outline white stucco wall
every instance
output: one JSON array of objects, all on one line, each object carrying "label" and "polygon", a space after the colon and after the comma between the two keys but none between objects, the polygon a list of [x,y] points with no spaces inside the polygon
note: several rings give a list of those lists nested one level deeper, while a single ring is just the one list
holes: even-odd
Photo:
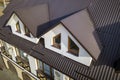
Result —
[{"label": "white stucco wall", "polygon": [[8,44],[8,43],[1,40],[0,41],[0,47],[3,46],[3,41],[5,43],[7,48],[7,52],[12,56],[12,60],[16,61],[16,58],[15,58],[17,55],[15,49],[15,47],[10,44]]},{"label": "white stucco wall", "polygon": [[36,72],[38,65],[37,67],[37,62],[35,58],[29,55],[28,54],[29,66],[30,64],[31,73],[34,73],[32,74],[37,75],[37,72]]},{"label": "white stucco wall", "polygon": [[54,80],[65,80],[63,76],[64,76],[62,73],[54,69]]},{"label": "white stucco wall", "polygon": [[[14,14],[13,14],[9,20],[6,25],[8,26],[9,24],[11,27],[13,35],[14,34],[28,40],[35,43],[38,43],[39,39],[32,36],[32,35],[31,33],[31,37],[26,36],[25,33],[24,29],[24,25],[20,19]],[[21,29],[21,33],[16,32],[17,28],[16,30],[16,24],[19,20],[20,27]]]},{"label": "white stucco wall", "polygon": [[[60,24],[54,28],[42,36],[45,40],[45,47],[58,53],[71,59],[76,61],[85,65],[90,66],[91,60],[92,62],[92,57],[86,52],[88,51],[84,51],[86,50],[79,44],[77,40],[75,40],[75,38],[65,29],[63,25]],[[72,39],[79,48],[79,56],[75,56],[69,53],[68,52],[68,36]],[[53,44],[53,37],[57,35],[57,34],[61,33],[61,49],[56,48],[52,46]]]},{"label": "white stucco wall", "polygon": [[73,80],[71,78],[60,72],[54,69],[54,80]]},{"label": "white stucco wall", "polygon": [[9,54],[11,55],[13,60],[16,61],[16,56],[17,56],[14,46],[10,45],[11,44],[6,43],[6,45],[8,49]]}]

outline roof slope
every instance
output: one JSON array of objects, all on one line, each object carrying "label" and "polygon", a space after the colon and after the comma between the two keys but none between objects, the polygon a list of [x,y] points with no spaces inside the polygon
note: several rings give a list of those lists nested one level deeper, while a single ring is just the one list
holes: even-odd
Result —
[{"label": "roof slope", "polygon": [[38,5],[31,7],[24,8],[16,10],[15,12],[22,21],[29,29],[32,33],[32,35],[33,33],[35,37],[37,34],[37,32],[38,26],[44,24],[49,21],[49,17],[48,6],[47,4],[40,4],[42,5]]},{"label": "roof slope", "polygon": [[[14,38],[10,36],[11,37],[7,36],[11,34],[9,34],[7,29],[3,33],[0,28],[0,39],[2,39],[14,45],[16,45],[16,47],[18,47],[31,55],[39,59],[44,61],[47,64],[51,64],[52,67],[68,75],[76,80],[120,80],[120,73],[115,73],[115,69],[113,68],[113,64],[120,56],[120,51],[118,51],[120,47],[120,16],[119,11],[120,9],[119,0],[91,0],[92,2],[88,8],[90,16],[96,28],[97,33],[98,33],[103,46],[104,46],[100,55],[96,63],[89,68],[83,67],[81,68],[82,65],[80,64],[75,64],[74,61],[71,60],[67,58],[59,55],[54,52],[53,54],[52,50],[50,55],[48,52],[51,51],[46,49],[47,48],[42,49],[41,50],[41,54],[40,52],[29,53],[32,48],[35,45],[30,44],[30,42],[22,40],[22,38],[17,38],[19,37],[14,35]],[[46,56],[42,56],[41,55],[42,52],[44,55],[44,49],[46,50]],[[25,46],[20,46],[19,42],[18,44],[19,39],[21,39],[21,44],[23,45]],[[23,1],[21,0],[11,0],[14,1]],[[26,45],[24,45],[27,42],[29,43]],[[5,18],[5,22],[7,19],[8,18]],[[42,0],[38,0],[36,1],[40,1]],[[45,0],[42,2],[47,1]],[[0,27],[4,27],[2,26],[0,26]],[[6,17],[8,16],[3,16]],[[26,1],[28,0],[24,0]],[[1,24],[1,20],[0,22]],[[17,42],[14,42],[15,41]],[[64,70],[65,69],[67,70]]]},{"label": "roof slope", "polygon": [[62,22],[65,26],[73,35],[74,36],[75,36],[80,43],[80,45],[81,43],[84,47],[90,54],[92,56],[96,59],[97,59],[100,53],[100,51],[101,51],[97,42],[98,38],[94,36],[96,35],[93,23],[90,19],[89,14],[88,15],[87,10],[83,10],[71,16],[66,18],[67,19],[62,20]]},{"label": "roof slope", "polygon": [[[70,15],[79,11],[87,7],[89,7],[88,6],[90,2],[89,0],[56,0],[44,0],[36,1],[36,2],[32,0],[26,0],[18,1],[18,2],[13,0],[13,2],[11,2],[5,10],[4,13],[6,14],[0,19],[4,19],[2,21],[5,25],[5,23],[10,16],[13,11],[15,12],[24,24],[31,32],[35,37],[38,37],[38,35],[41,35],[47,31],[51,29],[51,27],[55,27],[53,25],[57,24],[61,21],[60,20],[68,16],[69,15],[70,17]],[[83,24],[79,23],[80,22],[70,24],[70,26],[68,25],[69,27],[67,28],[71,30],[68,30],[75,35],[75,36],[79,41],[85,48],[90,54],[90,55],[96,59],[97,59],[100,53],[100,49],[98,48],[98,44],[97,44],[95,39],[93,35],[94,34],[90,34],[95,30],[91,27],[92,28],[86,28],[93,25],[88,16],[88,13],[86,16],[86,14],[84,15],[85,12],[80,12],[81,14],[81,16],[76,14],[78,18],[75,17],[74,19],[80,19],[81,21],[82,23],[86,21],[82,21],[83,20],[79,18],[83,18],[88,21],[87,22]],[[87,36],[85,36],[81,38],[80,37],[84,35],[77,34],[77,37],[75,31],[74,29],[75,29],[76,28],[76,30],[80,30],[78,28],[83,28],[86,32],[83,34]],[[70,23],[68,19],[66,20],[67,19],[63,20],[63,22],[66,26],[66,22]],[[84,38],[85,40],[87,38],[89,37],[89,39],[90,40],[85,42]],[[79,25],[83,25],[87,27],[79,27]],[[73,26],[75,26],[75,27],[73,30],[72,27]],[[12,8],[13,5],[15,5],[16,6]],[[73,21],[71,18],[69,19]],[[17,3],[20,2],[21,4]],[[88,22],[88,25],[84,25],[87,24]],[[75,25],[77,25],[76,27]],[[89,36],[91,36],[90,38]],[[81,40],[82,39],[84,40]],[[87,45],[88,44],[90,45]]]},{"label": "roof slope", "polygon": [[[81,71],[85,70],[86,72],[88,69],[88,67],[83,65],[81,65],[81,64],[66,57],[62,56],[59,54],[58,54],[55,52],[47,49],[40,44],[35,44],[27,40],[13,34],[12,34],[11,30],[7,27],[2,28],[4,29],[0,29],[0,39],[4,40],[5,41],[10,44],[11,44],[24,51],[28,54],[38,59],[51,66],[55,69],[56,69],[74,78],[76,79],[74,80],[78,80],[78,76],[74,76],[80,74],[75,71],[77,71],[81,73]],[[81,75],[80,76],[85,78],[86,80],[85,76]],[[82,74],[84,74],[83,71]]]},{"label": "roof slope", "polygon": [[[30,15],[32,15],[33,20],[32,18],[30,22],[32,22],[33,23],[33,25],[29,25],[29,26],[27,26],[28,28],[33,33],[33,35],[38,37],[39,35],[41,35],[42,33],[46,31],[46,28],[45,27],[50,27],[53,26],[54,24],[57,24],[58,21],[60,21],[61,19],[64,18],[64,17],[73,13],[77,12],[76,12],[85,8],[89,5],[90,1],[89,0],[12,0],[12,2],[8,5],[8,7],[4,10],[4,13],[10,13],[8,15],[5,16],[10,16],[11,13],[14,11],[21,9],[22,11],[24,10],[24,14],[23,15],[29,14],[28,17],[31,17]],[[43,22],[43,19],[40,18],[38,19],[37,17],[37,19],[39,22],[43,22],[43,25],[41,23],[38,23],[34,21],[36,20],[36,13],[40,13],[43,12],[40,10],[41,9],[40,6],[39,6],[39,8],[37,8],[38,6],[36,7],[37,9],[32,9],[32,7],[35,8],[36,5],[42,5],[45,4],[48,5],[48,12],[46,13],[46,15],[42,15],[45,17],[48,14],[49,15],[49,19],[50,21],[47,20],[44,20],[44,22]],[[28,7],[31,8],[31,10],[29,9],[28,13],[27,11],[26,12],[24,8],[26,8],[27,7],[28,8]],[[39,30],[43,29],[41,32],[40,31],[37,31],[37,32],[33,32],[36,31],[38,28],[39,27]],[[21,17],[22,20],[24,20],[25,19],[25,17]],[[31,29],[32,28],[34,27],[34,28],[37,28],[37,29],[33,30]],[[24,22],[24,24],[28,25],[28,22],[26,23]],[[29,12],[32,12],[32,13],[29,13]],[[10,17],[7,17],[7,19]],[[49,23],[49,22],[52,22],[52,23]],[[34,13],[32,11],[34,11]],[[18,14],[19,12],[17,12]],[[20,12],[20,14],[22,13]],[[56,21],[57,19],[58,21]],[[46,23],[45,25],[44,23]],[[42,28],[41,26],[43,26]],[[44,27],[45,29],[43,29]],[[37,33],[36,35],[35,33]],[[13,7],[13,6],[15,6]],[[42,7],[42,6],[41,6]],[[40,9],[39,8],[40,8]],[[22,10],[23,9],[23,10]],[[28,18],[29,19],[29,18]],[[55,21],[56,21],[56,22]],[[4,22],[5,23],[5,22]],[[44,26],[43,25],[44,25]]]}]

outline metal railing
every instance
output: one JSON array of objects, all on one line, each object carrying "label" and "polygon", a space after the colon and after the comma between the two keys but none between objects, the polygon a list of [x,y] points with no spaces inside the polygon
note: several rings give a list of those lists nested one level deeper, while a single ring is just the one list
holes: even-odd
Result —
[{"label": "metal railing", "polygon": [[32,73],[31,73],[22,67],[14,61],[6,56],[6,55],[1,52],[2,54],[1,55],[8,60],[19,68],[24,72],[31,76],[32,77],[36,80],[40,80],[37,76]]}]

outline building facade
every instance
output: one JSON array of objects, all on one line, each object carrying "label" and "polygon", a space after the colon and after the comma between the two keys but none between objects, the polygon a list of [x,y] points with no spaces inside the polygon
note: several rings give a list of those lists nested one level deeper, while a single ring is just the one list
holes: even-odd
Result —
[{"label": "building facade", "polygon": [[[36,1],[30,0],[12,0],[10,4],[6,7],[4,11],[3,10],[4,15],[0,17],[0,49],[3,60],[7,69],[9,69],[18,75],[21,80],[119,80],[120,78],[119,68],[118,68],[116,72],[116,64],[119,67],[119,61],[115,64],[115,61],[119,59],[114,56],[114,60],[110,57],[114,54],[110,49],[115,45],[114,52],[118,49],[117,45],[118,46],[112,38],[118,40],[118,36],[110,35],[113,28],[105,29],[107,27],[102,28],[101,26],[105,26],[105,24],[110,25],[110,23],[114,24],[114,21],[116,24],[110,27],[115,27],[119,26],[119,20],[118,18],[119,14],[117,14],[119,9],[117,1],[113,2],[112,0],[109,5],[115,7],[110,10],[115,10],[114,13],[109,14],[102,10],[104,9],[98,7],[107,4],[107,0],[105,0],[104,4],[101,2],[102,0],[93,1],[85,0],[73,1],[75,0],[69,0],[69,2],[64,0],[53,0],[55,1],[49,0],[34,0]],[[115,19],[110,20],[110,15],[115,15],[115,13],[117,17],[112,17]],[[102,14],[97,13],[98,8],[101,12]],[[104,15],[100,15],[105,14],[107,18],[103,19]],[[114,28],[115,32],[120,29],[115,29]],[[109,8],[106,6],[104,10]],[[106,42],[108,38],[108,43],[104,43]],[[60,5],[64,5],[61,8]],[[110,44],[112,47],[109,48]],[[112,42],[111,45],[109,42]],[[109,30],[110,32],[106,32]],[[116,53],[117,56],[117,50]]]},{"label": "building facade", "polygon": [[[72,35],[64,26],[65,25],[59,24],[54,28],[49,31],[39,38],[35,38],[32,34],[28,29],[18,17],[14,12],[6,24],[6,26],[10,26],[13,35],[14,34],[15,36],[19,36],[19,37],[31,42],[35,44],[39,44],[37,43],[39,42],[46,48],[56,52],[62,56],[68,57],[68,58],[73,60],[86,66],[90,66],[92,62],[92,58],[88,53],[79,43]],[[3,59],[7,68],[15,72],[15,73],[19,75],[17,76],[24,80],[40,80],[73,80],[73,79],[59,71],[55,69],[49,65],[38,59],[32,56],[20,49],[18,47],[11,44],[7,43],[7,41],[3,41],[2,39],[0,44],[1,49],[1,53],[3,57]],[[26,45],[25,43],[24,45]],[[20,43],[19,44],[20,46]]]},{"label": "building facade", "polygon": [[23,80],[73,80],[73,79],[62,73],[58,71],[50,66],[39,60],[29,55],[23,51],[12,45],[4,41],[0,40],[1,48],[1,54],[3,57],[4,62],[7,68],[11,70],[17,74],[19,75],[17,76]]}]

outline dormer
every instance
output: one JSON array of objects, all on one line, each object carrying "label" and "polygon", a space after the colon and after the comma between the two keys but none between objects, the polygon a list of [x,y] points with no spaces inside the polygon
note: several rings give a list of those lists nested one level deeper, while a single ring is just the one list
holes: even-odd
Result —
[{"label": "dormer", "polygon": [[[72,0],[70,0],[69,4],[64,0],[59,0],[59,2],[53,1],[51,4],[51,1],[47,0],[48,1],[43,0],[43,2],[40,1],[38,5],[33,5],[30,3],[21,5],[17,4],[20,6],[11,9],[12,6],[5,10],[4,12],[10,12],[9,15],[11,15],[11,12],[14,12],[7,23],[7,26],[10,25],[13,33],[14,34],[21,37],[33,42],[37,43],[40,40],[36,37],[42,37],[41,41],[44,46],[49,49],[56,52],[57,53],[76,61],[85,65],[90,66],[92,60],[97,60],[99,56],[101,49],[100,51],[99,46],[97,40],[98,39],[95,39],[94,33],[95,31],[93,23],[88,14],[87,10],[82,10],[89,6],[89,1],[87,2],[86,0],[82,1],[82,3],[78,1]],[[64,1],[64,5],[60,7],[57,7],[62,4],[63,4]],[[84,2],[85,1],[85,5],[84,6],[82,5]],[[8,18],[7,16],[6,20]],[[45,44],[44,42],[45,39]]]},{"label": "dormer", "polygon": [[91,62],[94,61],[94,62],[98,59],[101,49],[100,42],[96,32],[95,31],[94,26],[91,19],[90,18],[88,13],[87,10],[83,10],[73,15],[62,20],[60,24],[59,24],[53,28],[51,29],[46,33],[42,36],[45,40],[45,47],[56,52],[61,55],[71,59],[84,65],[89,66],[93,63]]},{"label": "dormer", "polygon": [[9,19],[6,25],[6,26],[10,25],[8,26],[12,26],[11,27],[13,34],[17,35],[23,38],[33,42],[36,43],[38,43],[39,39],[38,32],[43,32],[39,30],[39,27],[41,27],[41,25],[49,21],[49,17],[48,6],[47,4],[40,4],[42,5],[37,5],[23,8],[19,8],[19,9],[13,11],[12,15]]},{"label": "dormer", "polygon": [[28,28],[22,21],[14,12],[8,21],[6,25],[6,26],[10,26],[13,34],[17,35],[18,36],[28,40],[35,43],[38,43],[39,39],[33,36],[33,35]]},{"label": "dormer", "polygon": [[61,21],[63,26],[71,33],[78,42],[89,54],[95,61],[97,60],[100,54],[102,48],[97,32],[95,31],[94,24],[92,20],[89,15],[88,11],[85,9],[69,17],[64,19],[64,20]]}]

